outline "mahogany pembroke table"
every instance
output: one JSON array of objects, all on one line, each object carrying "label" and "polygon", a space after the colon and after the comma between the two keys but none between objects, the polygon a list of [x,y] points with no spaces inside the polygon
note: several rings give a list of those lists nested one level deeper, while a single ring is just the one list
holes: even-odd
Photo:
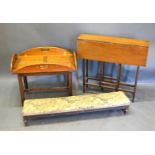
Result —
[{"label": "mahogany pembroke table", "polygon": [[[11,72],[18,75],[18,79],[20,92],[22,104],[25,99],[25,92],[46,91],[51,91],[56,90],[54,91],[64,90],[68,90],[69,95],[72,95],[72,71],[74,71],[77,69],[76,58],[75,53],[73,53],[65,49],[56,47],[37,47],[30,49],[26,50],[19,54],[14,54],[12,58],[11,65]],[[35,88],[33,89],[28,87],[27,75],[28,76],[35,76],[50,75],[53,74],[66,74],[67,76],[67,85],[66,87],[46,88]]]},{"label": "mahogany pembroke table", "polygon": [[[127,92],[132,94],[132,101],[134,102],[135,95],[136,91],[139,69],[140,66],[146,66],[147,57],[148,53],[149,43],[150,42],[141,40],[127,38],[117,37],[104,36],[100,35],[88,34],[80,34],[77,40],[77,58],[83,59],[83,92],[85,92],[88,86],[99,87],[100,87],[102,91],[104,87],[112,90],[115,91],[122,91]],[[134,84],[129,84],[121,81],[121,73],[122,73],[121,69],[124,64],[127,65],[133,65],[137,67],[136,72]],[[90,59],[91,60],[98,61],[100,62],[99,75],[98,77],[93,77],[88,74],[88,68]],[[117,70],[117,77],[113,77],[112,75],[105,75],[105,64],[106,62],[116,64],[118,69]],[[96,83],[90,83],[89,80],[94,80],[98,82]]]}]

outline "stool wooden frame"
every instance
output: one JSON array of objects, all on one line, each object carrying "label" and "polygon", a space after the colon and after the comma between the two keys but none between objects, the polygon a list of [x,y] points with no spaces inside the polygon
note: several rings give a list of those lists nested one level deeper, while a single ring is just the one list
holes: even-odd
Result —
[{"label": "stool wooden frame", "polygon": [[128,113],[129,109],[129,106],[119,106],[119,107],[103,108],[94,109],[90,110],[91,109],[85,110],[81,110],[68,112],[64,112],[52,114],[37,115],[31,116],[23,116],[24,125],[27,126],[28,126],[28,122],[31,120],[40,119],[47,118],[51,118],[55,117],[56,119],[56,117],[67,116],[75,116],[81,114],[86,114],[98,112],[110,111],[117,110],[122,110],[122,111],[124,115]]}]

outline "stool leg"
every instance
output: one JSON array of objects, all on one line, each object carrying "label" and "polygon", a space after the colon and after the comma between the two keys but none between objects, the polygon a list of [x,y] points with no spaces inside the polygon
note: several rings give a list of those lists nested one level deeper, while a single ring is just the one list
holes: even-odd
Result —
[{"label": "stool leg", "polygon": [[71,97],[72,95],[72,72],[68,72],[68,92]]},{"label": "stool leg", "polygon": [[124,108],[126,109],[122,109],[123,113],[126,114],[128,113],[129,109],[129,107]]},{"label": "stool leg", "polygon": [[21,97],[22,107],[23,105],[23,101],[25,100],[24,91],[24,87],[22,77],[22,75],[18,75],[18,79],[19,87]]},{"label": "stool leg", "polygon": [[133,95],[132,102],[134,102],[135,98],[136,91],[137,87],[137,83],[139,75],[139,69],[140,67],[138,65],[136,72],[135,82],[134,86],[134,90]]},{"label": "stool leg", "polygon": [[25,117],[23,117],[24,125],[27,126],[28,126],[28,119]]}]

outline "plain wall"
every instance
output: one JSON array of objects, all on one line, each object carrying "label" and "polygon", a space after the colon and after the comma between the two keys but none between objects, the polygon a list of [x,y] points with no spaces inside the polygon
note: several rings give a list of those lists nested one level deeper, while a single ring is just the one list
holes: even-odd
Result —
[{"label": "plain wall", "polygon": [[[1,77],[12,76],[9,72],[10,63],[11,57],[13,53],[18,53],[26,49],[39,46],[57,46],[61,47],[75,51],[76,49],[76,42],[77,36],[81,33],[91,33],[95,34],[106,35],[119,36],[128,37],[150,41],[151,43],[149,50],[148,58],[146,67],[140,67],[140,73],[139,82],[146,83],[155,82],[155,28],[155,24],[120,24],[112,23],[108,24],[104,23],[102,24],[98,23],[94,24],[89,23],[89,24],[76,24],[69,23],[63,24],[53,24],[55,23],[47,24],[17,24],[5,24],[1,23],[0,26],[0,71]],[[123,68],[122,77],[124,81],[133,81],[134,75],[135,67],[131,66],[126,66],[126,64]],[[98,63],[91,62],[91,66],[90,71],[93,75],[97,73],[97,67]],[[78,77],[82,77],[81,67],[81,62],[82,61],[78,60]],[[108,64],[106,73],[110,73],[111,64]],[[113,71],[114,75],[116,75],[116,65]],[[74,77],[75,79],[75,72]]]}]

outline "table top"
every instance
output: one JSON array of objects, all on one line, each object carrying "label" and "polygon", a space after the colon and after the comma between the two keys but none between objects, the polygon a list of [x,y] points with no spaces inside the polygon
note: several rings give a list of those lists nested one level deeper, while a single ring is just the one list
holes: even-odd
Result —
[{"label": "table top", "polygon": [[140,66],[146,66],[148,53],[149,47],[150,42],[148,41],[136,39],[121,37],[106,36],[91,34],[80,34],[77,40],[77,58],[91,60],[107,62],[111,63],[122,64]]},{"label": "table top", "polygon": [[15,54],[12,56],[11,65],[11,72],[14,73],[18,74],[23,73],[39,73],[58,72],[73,71],[77,69],[77,66],[75,53],[69,51],[65,49],[57,47],[38,47],[30,49],[24,51],[19,54]]},{"label": "table top", "polygon": [[78,36],[78,40],[93,41],[112,43],[118,44],[129,45],[134,45],[139,46],[148,47],[150,43],[149,41],[142,40],[131,38],[111,36],[100,35],[92,34],[81,34]]}]

